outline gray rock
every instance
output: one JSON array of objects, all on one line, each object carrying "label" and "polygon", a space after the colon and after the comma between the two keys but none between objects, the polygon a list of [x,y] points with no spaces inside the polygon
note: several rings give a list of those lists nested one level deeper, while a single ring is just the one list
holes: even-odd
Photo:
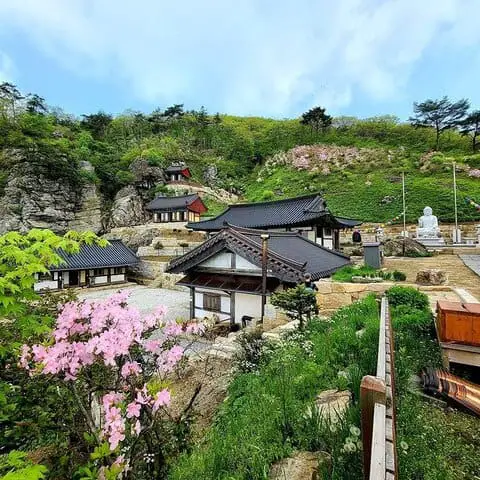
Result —
[{"label": "gray rock", "polygon": [[[101,230],[101,199],[95,184],[86,182],[82,185],[73,184],[66,178],[53,178],[38,167],[24,161],[22,152],[8,152],[13,165],[7,180],[3,195],[0,199],[0,234],[13,230],[24,232],[34,228],[45,228],[61,234],[71,229],[76,229],[82,231],[91,230],[97,233]],[[82,162],[81,167],[88,171],[92,171],[93,167],[87,162]]]},{"label": "gray rock", "polygon": [[208,165],[205,169],[203,174],[204,180],[206,185],[211,186],[215,185],[217,181],[217,174],[218,174],[216,165]]},{"label": "gray rock", "polygon": [[319,465],[327,463],[330,461],[330,457],[328,453],[322,452],[311,452],[303,451],[296,453],[290,457],[281,460],[273,464],[270,470],[268,478],[270,480],[320,480]]},{"label": "gray rock", "polygon": [[385,256],[403,256],[403,244],[405,241],[405,252],[406,256],[427,256],[428,252],[427,248],[423,245],[415,240],[408,238],[404,238],[401,236],[393,238],[388,238],[383,241],[383,252]]},{"label": "gray rock", "polygon": [[131,186],[126,186],[119,191],[115,197],[111,210],[109,222],[109,228],[138,225],[144,223],[150,218],[144,208],[144,200],[135,187]]}]

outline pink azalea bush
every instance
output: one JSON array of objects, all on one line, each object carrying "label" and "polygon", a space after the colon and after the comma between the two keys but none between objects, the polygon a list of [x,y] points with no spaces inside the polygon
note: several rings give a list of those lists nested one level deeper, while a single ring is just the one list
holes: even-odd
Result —
[{"label": "pink azalea bush", "polygon": [[[203,333],[203,325],[196,323],[165,322],[166,307],[160,307],[150,315],[141,315],[138,310],[127,305],[128,294],[121,291],[104,301],[94,302],[70,302],[64,305],[57,319],[51,340],[45,345],[22,346],[19,364],[31,374],[54,375],[61,378],[75,389],[81,389],[82,395],[77,395],[78,400],[85,403],[81,409],[87,417],[86,421],[92,431],[100,440],[108,443],[111,452],[115,452],[121,447],[123,452],[144,431],[151,431],[156,421],[160,419],[159,411],[171,403],[171,395],[166,383],[166,378],[184,358],[184,348],[178,343],[181,335],[199,334]],[[91,395],[96,391],[101,405],[100,421],[95,424],[93,406],[86,401]],[[116,457],[114,463],[116,467],[129,465],[128,452],[120,459]],[[101,384],[95,384],[92,373],[101,367],[103,374]]]}]

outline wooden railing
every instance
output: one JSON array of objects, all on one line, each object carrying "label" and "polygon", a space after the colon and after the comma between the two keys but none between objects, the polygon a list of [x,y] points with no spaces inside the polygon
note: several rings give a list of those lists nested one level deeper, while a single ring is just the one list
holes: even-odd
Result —
[{"label": "wooden railing", "polygon": [[394,396],[395,388],[394,377],[395,373],[394,364],[394,355],[393,334],[391,326],[389,307],[387,298],[383,296],[381,306],[378,354],[376,376],[366,376],[362,378],[360,394],[363,450],[364,479],[373,480],[393,480],[398,478],[397,472],[398,468],[397,463],[395,429],[395,407]]}]

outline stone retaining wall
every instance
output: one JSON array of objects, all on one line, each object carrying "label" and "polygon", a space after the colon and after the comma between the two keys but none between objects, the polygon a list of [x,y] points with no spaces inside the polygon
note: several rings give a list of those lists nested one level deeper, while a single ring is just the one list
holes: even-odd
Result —
[{"label": "stone retaining wall", "polygon": [[438,291],[451,291],[452,289],[448,286],[421,286],[414,284],[388,282],[374,283],[361,283],[335,282],[328,280],[322,280],[316,283],[318,288],[317,297],[317,302],[321,313],[330,313],[341,307],[348,305],[366,296],[371,293],[382,294],[391,287],[397,285],[413,287],[425,292]]}]

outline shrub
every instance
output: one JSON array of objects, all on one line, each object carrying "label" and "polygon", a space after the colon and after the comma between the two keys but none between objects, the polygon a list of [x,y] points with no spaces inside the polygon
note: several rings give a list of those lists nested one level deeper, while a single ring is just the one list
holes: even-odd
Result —
[{"label": "shrub", "polygon": [[424,310],[428,308],[429,304],[428,297],[423,293],[412,287],[408,287],[394,286],[387,291],[386,294],[389,300],[390,306],[395,307],[401,305],[405,305],[420,310]]},{"label": "shrub", "polygon": [[235,354],[234,359],[237,368],[240,372],[245,373],[251,372],[257,370],[262,362],[264,361],[268,353],[268,341],[263,337],[263,333],[260,329],[256,329],[250,332],[246,332],[239,336],[236,341],[240,346],[241,350]]},{"label": "shrub", "polygon": [[406,279],[406,274],[400,271],[396,270],[392,272],[392,275],[394,280],[397,281],[405,281]]},{"label": "shrub", "polygon": [[157,250],[162,250],[164,247],[163,243],[161,241],[157,241],[153,244],[153,248]]},{"label": "shrub", "polygon": [[318,310],[315,293],[311,290],[307,289],[304,285],[298,285],[297,287],[275,293],[271,298],[271,304],[284,310],[286,315],[291,319],[299,321],[300,329],[302,329],[306,320],[310,320],[312,316],[318,312]]},{"label": "shrub", "polygon": [[273,199],[275,195],[273,191],[269,190],[264,190],[262,194],[262,200],[267,201]]}]

